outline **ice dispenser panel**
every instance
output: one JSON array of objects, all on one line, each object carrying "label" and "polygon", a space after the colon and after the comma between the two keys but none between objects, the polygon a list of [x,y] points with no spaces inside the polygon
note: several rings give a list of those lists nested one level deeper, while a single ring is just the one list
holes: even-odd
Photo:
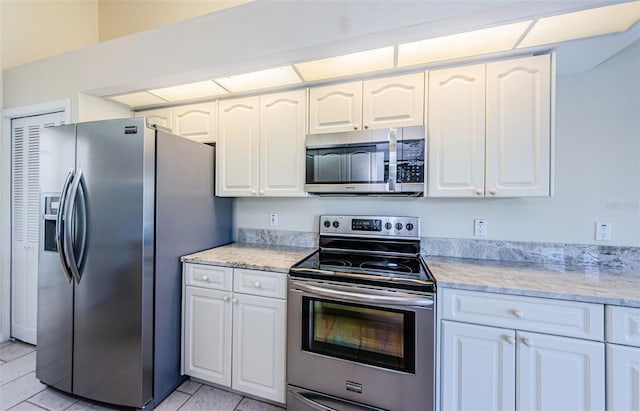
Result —
[{"label": "ice dispenser panel", "polygon": [[55,234],[56,232],[56,220],[59,206],[60,198],[59,194],[52,195],[44,195],[44,214],[43,212],[44,225],[43,229],[44,233],[44,237],[43,246],[45,251],[57,252],[57,246]]}]

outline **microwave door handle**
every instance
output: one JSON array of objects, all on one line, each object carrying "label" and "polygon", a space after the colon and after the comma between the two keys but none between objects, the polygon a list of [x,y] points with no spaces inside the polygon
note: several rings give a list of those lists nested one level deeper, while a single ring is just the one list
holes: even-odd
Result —
[{"label": "microwave door handle", "polygon": [[397,128],[390,128],[388,133],[389,151],[389,156],[388,187],[388,191],[393,192],[397,190],[396,186],[397,178]]}]

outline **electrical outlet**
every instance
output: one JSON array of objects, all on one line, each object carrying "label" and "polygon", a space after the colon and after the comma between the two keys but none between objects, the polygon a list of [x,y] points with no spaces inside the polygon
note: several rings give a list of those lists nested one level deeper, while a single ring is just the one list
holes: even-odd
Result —
[{"label": "electrical outlet", "polygon": [[612,224],[604,222],[595,222],[595,240],[600,241],[611,241],[612,235]]},{"label": "electrical outlet", "polygon": [[486,237],[487,235],[487,220],[483,219],[475,219],[474,222],[474,236]]},{"label": "electrical outlet", "polygon": [[277,226],[278,224],[278,214],[274,213],[273,213],[271,214],[270,215],[270,226]]}]

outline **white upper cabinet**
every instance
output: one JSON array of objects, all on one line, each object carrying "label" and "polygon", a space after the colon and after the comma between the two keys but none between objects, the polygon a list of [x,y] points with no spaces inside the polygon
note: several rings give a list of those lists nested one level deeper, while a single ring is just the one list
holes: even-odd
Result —
[{"label": "white upper cabinet", "polygon": [[306,94],[303,90],[222,101],[219,104],[219,131],[217,160],[217,196],[303,196],[305,171],[304,167],[305,153],[304,141],[305,135],[305,106]]},{"label": "white upper cabinet", "polygon": [[216,141],[217,135],[217,102],[208,102],[205,103],[174,107],[172,116],[173,118],[173,132],[181,136],[203,143],[212,143]]},{"label": "white upper cabinet", "polygon": [[362,121],[363,129],[373,129],[422,125],[424,121],[424,101],[425,97],[424,86],[424,73],[416,73],[408,75],[364,81],[363,86]]},{"label": "white upper cabinet", "polygon": [[487,64],[487,141],[486,188],[488,195],[499,197],[532,196],[550,196],[551,106],[551,55],[541,55],[522,59],[501,61]]},{"label": "white upper cabinet", "polygon": [[333,133],[366,129],[374,129],[420,125],[424,124],[424,73],[416,73],[408,75],[347,83],[323,87],[311,88],[309,94],[309,134]]},{"label": "white upper cabinet", "polygon": [[428,115],[429,161],[428,196],[439,197],[531,197],[551,195],[551,169],[552,115],[551,54],[501,61],[485,64],[434,71],[429,71],[429,96]]},{"label": "white upper cabinet", "polygon": [[219,131],[217,151],[217,194],[221,196],[247,196],[256,195],[258,190],[259,158],[259,96],[245,98],[226,100],[219,102]]},{"label": "white upper cabinet", "polygon": [[260,96],[260,176],[259,195],[274,196],[305,196],[304,188],[305,178],[305,106],[306,94],[305,89],[289,92]]},{"label": "white upper cabinet", "polygon": [[485,64],[469,66],[428,72],[429,78],[428,128],[429,144],[428,165],[429,169],[428,188],[428,197],[459,197],[484,196],[485,140]]},{"label": "white upper cabinet", "polygon": [[134,117],[146,117],[148,124],[156,124],[163,127],[173,130],[173,121],[172,108],[161,108],[159,109],[153,109],[149,110],[137,111],[134,113]]}]

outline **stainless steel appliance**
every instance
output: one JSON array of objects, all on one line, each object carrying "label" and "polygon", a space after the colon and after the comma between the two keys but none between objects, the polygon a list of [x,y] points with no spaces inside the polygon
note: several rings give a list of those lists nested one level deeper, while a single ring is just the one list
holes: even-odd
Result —
[{"label": "stainless steel appliance", "polygon": [[152,408],[185,379],[180,374],[181,255],[231,242],[231,201],[214,197],[214,148],[149,127],[142,118],[72,124],[46,129],[41,137],[41,190],[43,194],[42,247],[39,253],[38,314],[36,377],[44,383],[60,390],[93,400],[134,408]]},{"label": "stainless steel appliance", "polygon": [[290,269],[288,300],[288,393],[287,404],[289,410],[430,410],[434,409],[435,319],[435,282],[420,254],[419,218],[409,217],[356,216],[320,216],[320,247],[318,251],[295,265]]},{"label": "stainless steel appliance", "polygon": [[305,191],[318,194],[390,194],[419,195],[425,191],[425,129],[421,126],[403,128],[314,135],[306,136],[306,178]]}]

